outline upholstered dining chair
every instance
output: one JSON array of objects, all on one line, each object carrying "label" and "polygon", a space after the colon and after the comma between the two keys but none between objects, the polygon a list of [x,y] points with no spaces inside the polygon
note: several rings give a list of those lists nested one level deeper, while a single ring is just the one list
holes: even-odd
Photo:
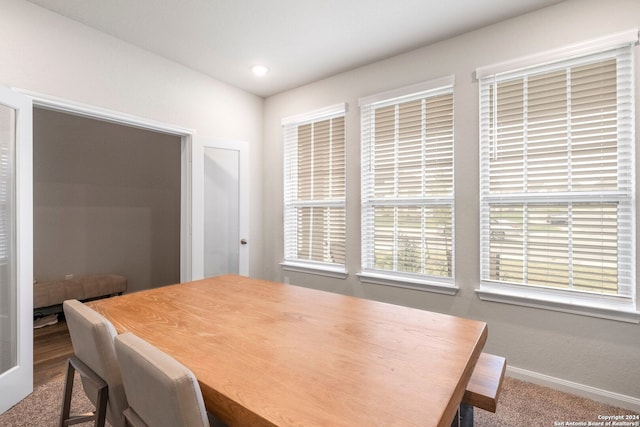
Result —
[{"label": "upholstered dining chair", "polygon": [[123,412],[128,406],[121,375],[114,348],[114,338],[117,334],[113,325],[102,315],[77,300],[68,300],[63,303],[63,309],[72,342],[74,354],[68,361],[60,425],[64,426],[78,423],[87,416],[70,415],[70,407],[75,371],[79,372],[86,395],[96,407],[95,413],[87,417],[94,420],[96,426],[103,426],[105,417],[113,427],[125,427],[126,423]]},{"label": "upholstered dining chair", "polygon": [[115,337],[115,349],[122,372],[124,385],[130,407],[124,412],[128,425],[135,427],[208,427],[212,425],[221,425],[218,420],[210,419],[205,408],[201,391],[195,376],[189,369],[173,358],[146,341],[131,333],[124,333]]}]

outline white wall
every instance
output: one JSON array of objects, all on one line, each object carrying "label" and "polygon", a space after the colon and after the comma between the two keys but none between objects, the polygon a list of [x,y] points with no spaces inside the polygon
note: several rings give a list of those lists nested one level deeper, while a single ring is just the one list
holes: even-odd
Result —
[{"label": "white wall", "polygon": [[[22,0],[0,0],[0,85],[19,88],[43,94],[195,130],[198,135],[213,139],[248,141],[250,149],[250,207],[261,206],[262,144],[262,99],[119,40]],[[251,274],[257,274],[262,270],[261,249],[261,216],[259,210],[253,209],[250,218]]]},{"label": "white wall", "polygon": [[[640,3],[636,0],[574,0],[476,31],[268,98],[265,103],[264,158],[264,240],[270,242],[273,250],[264,254],[264,276],[282,282],[287,276],[291,283],[482,320],[488,322],[489,334],[486,350],[507,357],[510,366],[624,395],[640,408],[640,325],[503,304],[480,301],[474,291],[479,285],[479,227],[478,86],[474,78],[475,68],[640,26]],[[455,91],[456,253],[456,284],[461,288],[457,296],[451,296],[361,283],[356,276],[360,268],[360,134],[358,97],[455,74]],[[345,281],[301,273],[283,272],[279,265],[283,258],[282,169],[283,165],[282,136],[280,122],[283,117],[306,112],[341,102],[347,102],[347,267],[350,274]],[[636,66],[636,76],[640,75],[640,67]]]}]

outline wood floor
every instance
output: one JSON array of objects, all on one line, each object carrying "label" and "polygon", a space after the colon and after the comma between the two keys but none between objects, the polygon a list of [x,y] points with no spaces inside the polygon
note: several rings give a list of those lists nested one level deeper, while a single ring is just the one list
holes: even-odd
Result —
[{"label": "wood floor", "polygon": [[34,388],[64,374],[66,369],[66,362],[69,356],[73,355],[73,350],[65,319],[61,319],[54,325],[47,326],[38,329],[34,329]]}]

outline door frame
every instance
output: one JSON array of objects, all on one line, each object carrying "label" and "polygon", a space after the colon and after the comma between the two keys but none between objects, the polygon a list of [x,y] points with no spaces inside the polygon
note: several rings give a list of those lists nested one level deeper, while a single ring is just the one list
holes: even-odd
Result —
[{"label": "door frame", "polygon": [[180,251],[180,282],[186,282],[202,277],[201,262],[197,262],[198,249],[193,245],[193,224],[197,223],[193,208],[194,200],[193,183],[198,180],[194,174],[197,170],[193,166],[194,157],[193,138],[196,130],[152,120],[87,104],[80,103],[18,88],[12,88],[17,92],[29,96],[32,100],[33,107],[41,108],[73,115],[107,122],[171,135],[180,137],[181,143],[181,200]]},{"label": "door frame", "polygon": [[33,173],[32,160],[33,156],[32,145],[32,105],[30,99],[6,87],[0,87],[0,93],[3,100],[2,104],[16,111],[16,128],[13,170],[13,194],[14,216],[12,244],[14,248],[15,263],[11,275],[16,284],[15,315],[16,325],[11,329],[15,331],[14,344],[17,357],[16,364],[8,370],[0,374],[0,388],[5,390],[0,396],[0,413],[4,412],[20,400],[32,392],[33,388],[33,227],[33,196],[32,187]]}]

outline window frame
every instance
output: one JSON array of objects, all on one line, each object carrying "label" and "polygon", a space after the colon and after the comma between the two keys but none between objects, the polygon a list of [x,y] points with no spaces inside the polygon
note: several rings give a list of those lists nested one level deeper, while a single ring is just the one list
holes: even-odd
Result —
[{"label": "window frame", "polygon": [[[284,163],[283,186],[284,244],[284,259],[280,264],[283,270],[313,274],[330,277],[343,279],[348,276],[346,265],[346,139],[347,126],[346,121],[347,103],[341,103],[300,114],[283,118],[281,122],[284,134],[283,139],[283,153]],[[292,186],[297,187],[297,177],[292,174],[292,162],[298,162],[293,157],[295,153],[288,151],[298,144],[296,131],[295,143],[287,138],[292,138],[293,129],[303,125],[312,124],[341,117],[344,119],[345,148],[344,154],[345,174],[344,178],[345,186],[343,198],[320,201],[316,200],[310,202],[298,201],[294,192],[287,190]],[[345,246],[345,263],[324,262],[297,258],[297,244],[298,240],[296,223],[297,216],[296,209],[302,206],[344,208]]]},{"label": "window frame", "polygon": [[[635,267],[636,255],[636,220],[635,175],[637,166],[635,155],[635,72],[633,47],[638,41],[638,29],[616,33],[610,36],[491,66],[478,68],[475,73],[479,83],[480,129],[480,285],[476,291],[481,300],[519,305],[635,323],[640,323],[640,314],[637,310],[637,288]],[[616,155],[625,150],[630,152],[627,159],[630,163],[630,189],[622,191],[618,184],[618,193],[622,193],[615,201],[624,200],[631,219],[629,228],[630,250],[622,248],[627,254],[620,255],[621,247],[618,240],[617,264],[621,262],[629,265],[630,283],[622,285],[624,294],[609,295],[601,293],[548,287],[529,284],[519,284],[492,280],[490,276],[490,254],[489,215],[491,203],[500,200],[536,203],[541,201],[574,203],[582,201],[581,194],[570,193],[565,196],[552,193],[504,196],[489,191],[489,149],[490,142],[488,118],[489,111],[488,87],[508,78],[533,74],[533,70],[546,67],[550,70],[559,69],[563,63],[569,70],[572,61],[579,63],[595,62],[599,56],[616,58],[617,86],[617,98],[616,117],[619,122],[621,114],[626,114],[625,122],[630,128],[626,138],[617,135]],[[628,57],[631,64],[628,79],[621,83],[619,58]],[[629,99],[621,102],[621,93]]]},{"label": "window frame", "polygon": [[[361,282],[426,291],[450,295],[455,295],[459,289],[455,284],[455,203],[454,114],[455,105],[454,94],[455,77],[452,75],[360,98],[359,103],[361,110],[361,216],[361,271],[357,274]],[[451,142],[451,193],[446,196],[423,196],[414,199],[398,197],[396,204],[391,200],[375,201],[372,165],[372,155],[374,141],[372,137],[372,123],[376,108],[398,106],[403,103],[430,98],[450,93],[452,97]],[[400,271],[377,269],[368,264],[368,259],[373,259],[373,218],[375,206],[400,207],[408,203],[414,206],[443,206],[450,207],[451,215],[451,244],[450,265],[451,277],[441,277],[419,273],[405,273]]]}]

